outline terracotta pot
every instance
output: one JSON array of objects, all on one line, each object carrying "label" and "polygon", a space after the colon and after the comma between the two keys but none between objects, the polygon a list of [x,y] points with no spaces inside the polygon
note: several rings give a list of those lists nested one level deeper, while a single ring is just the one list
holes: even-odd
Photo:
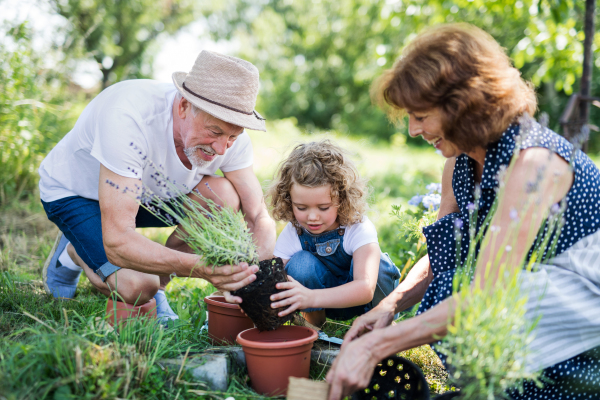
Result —
[{"label": "terracotta pot", "polygon": [[111,299],[108,300],[106,309],[107,321],[111,326],[114,326],[115,319],[114,314],[116,303],[116,317],[118,325],[128,319],[143,316],[152,318],[156,318],[157,315],[156,310],[156,302],[154,298],[142,305],[136,306],[118,301],[115,302]]},{"label": "terracotta pot", "polygon": [[296,326],[283,326],[273,331],[266,331],[260,332],[256,327],[242,332],[237,336],[237,342],[243,347],[252,388],[259,393],[272,396],[286,394],[289,376],[295,377],[308,378],[310,366],[310,354],[313,343],[318,337],[317,331],[306,327]]},{"label": "terracotta pot", "polygon": [[254,327],[254,324],[250,318],[244,315],[239,305],[225,302],[225,296],[211,296],[204,297],[204,301],[207,305],[208,313],[208,335],[220,344],[230,344],[235,343],[236,338],[240,332]]}]

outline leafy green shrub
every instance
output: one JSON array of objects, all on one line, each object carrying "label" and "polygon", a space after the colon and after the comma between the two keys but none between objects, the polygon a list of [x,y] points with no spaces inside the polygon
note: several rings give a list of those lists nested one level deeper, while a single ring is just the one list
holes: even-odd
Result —
[{"label": "leafy green shrub", "polygon": [[[427,254],[427,247],[425,238],[422,232],[423,227],[429,225],[435,221],[440,202],[441,185],[436,183],[427,184],[428,195],[415,195],[408,203],[417,208],[403,211],[401,206],[397,205],[392,205],[392,210],[391,215],[396,218],[396,223],[391,226],[396,230],[393,246],[396,249],[392,253],[393,260],[399,268],[401,273],[400,281],[406,278],[407,274],[417,261]],[[390,238],[386,240],[389,232],[384,231],[379,233],[386,242],[391,242]]]},{"label": "leafy green shrub", "polygon": [[401,274],[400,281],[404,279],[417,261],[427,254],[427,246],[425,238],[422,232],[422,228],[434,222],[437,216],[437,212],[432,209],[428,210],[422,207],[418,208],[416,211],[411,210],[401,211],[401,206],[393,205],[391,214],[395,216],[398,220],[400,228],[398,233],[399,245],[400,249],[398,253],[400,260],[399,266]]},{"label": "leafy green shrub", "polygon": [[0,30],[6,30],[6,36],[0,44],[0,144],[0,164],[0,205],[33,191],[37,185],[37,169],[42,159],[66,132],[73,123],[73,111],[59,92],[60,85],[64,85],[64,78],[53,69],[47,69],[44,64],[44,54],[39,54],[33,49],[31,29],[24,23],[16,26],[0,27]]}]

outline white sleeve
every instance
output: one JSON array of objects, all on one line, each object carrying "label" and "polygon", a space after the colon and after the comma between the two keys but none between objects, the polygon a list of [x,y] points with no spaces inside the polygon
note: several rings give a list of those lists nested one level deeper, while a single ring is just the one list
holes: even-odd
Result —
[{"label": "white sleeve", "polygon": [[377,231],[373,223],[365,216],[361,223],[352,225],[346,228],[346,232],[344,236],[344,240],[343,244],[344,250],[348,255],[352,255],[358,248],[370,243],[378,243]]},{"label": "white sleeve", "polygon": [[141,178],[144,165],[146,164],[146,156],[148,153],[148,146],[147,141],[140,126],[133,116],[126,111],[121,109],[112,108],[103,111],[102,117],[97,119],[95,136],[91,151],[91,155],[95,158],[107,168],[113,172],[124,177]]},{"label": "white sleeve", "polygon": [[232,147],[226,152],[225,159],[219,168],[223,172],[229,172],[249,167],[249,166],[253,165],[253,147],[249,135],[245,132],[244,132],[238,136]]},{"label": "white sleeve", "polygon": [[285,260],[289,260],[296,253],[302,251],[302,247],[296,230],[292,224],[288,223],[283,230],[277,239],[274,251],[274,256],[279,257]]}]

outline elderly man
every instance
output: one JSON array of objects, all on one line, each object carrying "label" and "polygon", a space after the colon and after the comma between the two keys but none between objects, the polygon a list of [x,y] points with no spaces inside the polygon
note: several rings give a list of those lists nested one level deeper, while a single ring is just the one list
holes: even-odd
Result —
[{"label": "elderly man", "polygon": [[[94,287],[108,296],[114,288],[126,303],[141,305],[155,297],[159,316],[164,320],[177,318],[166,301],[163,289],[171,276],[204,278],[223,292],[239,289],[256,279],[257,266],[206,266],[174,232],[163,246],[153,242],[135,231],[135,227],[164,227],[163,222],[140,206],[132,195],[105,183],[109,181],[121,188],[143,186],[161,194],[152,178],[154,165],[160,166],[165,174],[183,190],[190,193],[193,187],[207,198],[242,210],[257,245],[261,259],[271,258],[275,242],[275,226],[265,207],[260,184],[253,171],[252,145],[243,128],[266,131],[264,120],[254,109],[258,88],[258,72],[255,66],[241,59],[202,51],[190,73],[177,72],[173,74],[174,85],[148,80],[131,80],[115,84],[102,92],[85,108],[74,127],[47,156],[40,166],[40,191],[42,203],[49,219],[59,227],[61,233],[44,267],[43,278],[46,291],[56,297],[73,298],[82,269]],[[215,176],[216,170],[222,170],[224,177]]]}]

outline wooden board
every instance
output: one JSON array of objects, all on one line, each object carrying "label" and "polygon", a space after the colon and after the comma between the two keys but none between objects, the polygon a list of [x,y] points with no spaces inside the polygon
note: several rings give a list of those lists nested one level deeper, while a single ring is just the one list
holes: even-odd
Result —
[{"label": "wooden board", "polygon": [[287,400],[327,400],[329,385],[326,381],[314,381],[309,379],[290,377],[287,393]]}]

